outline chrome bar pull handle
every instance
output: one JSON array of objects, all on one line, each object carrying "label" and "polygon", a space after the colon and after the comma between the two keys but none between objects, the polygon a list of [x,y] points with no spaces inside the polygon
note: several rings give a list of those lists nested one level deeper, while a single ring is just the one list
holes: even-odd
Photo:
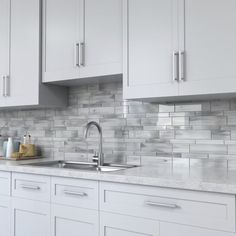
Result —
[{"label": "chrome bar pull handle", "polygon": [[83,192],[79,192],[68,190],[64,190],[64,194],[68,195],[72,195],[76,196],[85,197],[87,196],[87,193]]},{"label": "chrome bar pull handle", "polygon": [[81,67],[85,65],[85,44],[80,42],[78,43],[76,43],[76,67]]},{"label": "chrome bar pull handle", "polygon": [[149,206],[159,207],[173,209],[177,209],[181,207],[175,204],[163,203],[159,202],[155,202],[147,201],[145,204]]},{"label": "chrome bar pull handle", "polygon": [[10,76],[5,76],[5,97],[11,96],[10,95]]},{"label": "chrome bar pull handle", "polygon": [[173,53],[173,81],[178,82],[179,80],[179,52],[174,51],[176,52]]},{"label": "chrome bar pull handle", "polygon": [[5,87],[6,80],[6,76],[4,76],[2,77],[3,81],[2,94],[4,98],[6,95],[5,89],[6,85]]},{"label": "chrome bar pull handle", "polygon": [[80,63],[79,61],[80,66],[85,66],[85,44],[83,42],[79,43],[80,50],[79,48],[80,54],[80,61],[79,59]]},{"label": "chrome bar pull handle", "polygon": [[180,57],[179,62],[179,77],[180,81],[184,82],[186,80],[185,75],[185,61],[186,63],[185,57],[185,53],[184,51],[180,51],[179,53]]},{"label": "chrome bar pull handle", "polygon": [[40,187],[39,186],[29,185],[22,184],[21,186],[23,189],[32,190],[40,190]]},{"label": "chrome bar pull handle", "polygon": [[76,43],[75,54],[76,67],[80,67],[80,43]]}]

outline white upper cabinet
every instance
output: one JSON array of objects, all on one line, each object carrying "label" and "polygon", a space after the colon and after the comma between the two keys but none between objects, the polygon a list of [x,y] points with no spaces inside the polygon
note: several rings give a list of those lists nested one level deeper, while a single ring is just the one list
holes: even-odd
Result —
[{"label": "white upper cabinet", "polygon": [[64,88],[53,87],[49,87],[41,84],[41,0],[10,0],[0,0],[0,35],[0,48],[1,52],[0,59],[0,107],[20,107],[39,106],[43,107],[58,106],[64,106],[66,103],[66,93]]},{"label": "white upper cabinet", "polygon": [[44,46],[43,51],[43,82],[52,82],[63,81],[93,77],[118,74],[122,74],[122,0],[44,0],[44,31],[43,42]]},{"label": "white upper cabinet", "polygon": [[45,0],[43,8],[44,10],[44,49],[43,74],[43,81],[50,81],[63,80],[67,78],[79,78],[78,61],[77,53],[79,49],[80,36],[79,27],[83,20],[83,1],[79,0]]},{"label": "white upper cabinet", "polygon": [[236,29],[235,25],[236,21],[236,13],[235,15],[236,4],[236,0],[181,0],[180,9],[185,9],[180,12],[180,43],[180,51],[184,51],[186,54],[186,63],[185,61],[186,70],[185,81],[180,86],[180,95],[202,95],[207,94],[230,93],[236,92],[236,68],[235,64],[236,52]]},{"label": "white upper cabinet", "polygon": [[84,60],[83,65],[81,68],[81,78],[98,76],[102,76],[122,73],[122,39],[122,0],[85,0],[84,25],[83,35],[84,49]]},{"label": "white upper cabinet", "polygon": [[[3,96],[4,89],[3,86],[3,82],[8,74],[9,74],[9,50],[10,30],[10,1],[8,0],[0,0],[0,36],[1,34],[0,41],[0,90],[0,97]],[[4,105],[5,100],[0,98],[0,106]]]},{"label": "white upper cabinet", "polygon": [[173,53],[178,50],[177,35],[177,0],[124,0],[124,73],[124,97],[127,98],[165,97],[178,95],[178,83],[174,79],[173,74],[177,72],[177,68],[173,68],[172,62],[173,58],[177,64],[177,56]]},{"label": "white upper cabinet", "polygon": [[40,61],[39,52],[40,31],[39,27],[40,21],[40,0],[21,0],[19,4],[19,0],[11,0],[11,22],[10,53],[10,72],[5,82],[6,90],[6,101],[7,105],[15,104],[20,103],[19,105],[23,103],[28,105],[28,103],[33,104],[37,104],[38,96],[34,95],[39,93],[39,88],[38,90],[40,68],[39,65]]},{"label": "white upper cabinet", "polygon": [[[236,26],[235,28],[236,16],[235,12],[236,6],[236,0],[178,0],[123,0],[126,4],[124,13],[125,19],[125,50],[124,63],[125,67],[124,82],[124,98],[131,99],[154,98],[157,100],[170,101],[194,99],[194,97],[201,99],[211,97],[216,98],[220,96],[232,96],[236,91],[236,68],[235,64],[236,46]],[[173,60],[170,58],[173,54]]]}]

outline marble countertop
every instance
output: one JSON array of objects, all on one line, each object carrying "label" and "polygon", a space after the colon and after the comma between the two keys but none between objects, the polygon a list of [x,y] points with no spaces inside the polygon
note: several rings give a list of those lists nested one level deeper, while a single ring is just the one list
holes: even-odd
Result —
[{"label": "marble countertop", "polygon": [[4,160],[0,161],[0,171],[9,171],[25,173],[75,178],[113,182],[142,185],[173,188],[193,190],[213,192],[232,194],[236,194],[236,169],[229,169],[226,161],[209,161],[193,160],[190,162],[187,160],[176,159],[173,161],[160,161],[151,166],[146,166],[113,172],[102,173],[91,171],[86,171],[67,169],[61,169],[55,168],[24,165],[26,164],[38,162],[44,160],[14,161],[6,161]]}]

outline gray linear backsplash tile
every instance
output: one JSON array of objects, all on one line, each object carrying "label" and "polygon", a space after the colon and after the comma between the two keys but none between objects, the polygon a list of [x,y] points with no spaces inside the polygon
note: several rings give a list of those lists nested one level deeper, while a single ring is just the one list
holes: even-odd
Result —
[{"label": "gray linear backsplash tile", "polygon": [[190,151],[190,145],[188,144],[179,144],[175,143],[177,144],[173,144],[173,152],[176,153],[189,153]]},{"label": "gray linear backsplash tile", "polygon": [[236,125],[236,115],[234,116],[230,116],[232,115],[228,116],[228,125]]},{"label": "gray linear backsplash tile", "polygon": [[176,130],[175,134],[175,138],[178,139],[192,139],[196,140],[203,139],[211,139],[211,131],[207,130]]},{"label": "gray linear backsplash tile", "polygon": [[29,132],[40,153],[45,156],[56,159],[61,159],[87,161],[91,161],[94,152],[98,147],[98,137],[96,129],[92,129],[89,134],[89,138],[86,141],[83,136],[85,126],[88,121],[94,120],[100,123],[103,128],[103,132],[105,160],[108,162],[120,162],[149,164],[154,160],[160,160],[168,157],[202,159],[208,158],[213,160],[224,159],[236,160],[236,100],[226,100],[180,103],[170,103],[164,104],[141,102],[143,101],[127,101],[122,99],[122,82],[111,82],[107,83],[98,83],[90,85],[84,85],[76,87],[71,87],[69,91],[69,108],[60,109],[25,110],[7,111],[0,111],[0,120],[1,134],[5,140],[8,136],[15,136],[17,140],[21,140],[25,132]]},{"label": "gray linear backsplash tile", "polygon": [[211,102],[211,111],[224,111],[224,110],[228,111],[230,108],[230,102],[226,100],[227,101],[215,101]]},{"label": "gray linear backsplash tile", "polygon": [[175,111],[178,112],[182,112],[197,111],[202,111],[202,104],[182,104],[180,105],[176,105],[175,107]]},{"label": "gray linear backsplash tile", "polygon": [[215,140],[230,140],[231,136],[231,132],[227,130],[212,130],[212,139]]},{"label": "gray linear backsplash tile", "polygon": [[188,126],[190,124],[189,119],[189,117],[172,117],[172,122],[173,126]]},{"label": "gray linear backsplash tile", "polygon": [[168,104],[170,105],[164,105],[160,104],[159,107],[159,112],[169,113],[170,112],[174,112],[175,111],[175,107],[172,103],[172,105]]},{"label": "gray linear backsplash tile", "polygon": [[236,145],[228,145],[228,154],[235,154],[236,156]]},{"label": "gray linear backsplash tile", "polygon": [[228,150],[226,145],[212,144],[191,144],[190,147],[190,152],[193,153],[206,153],[211,154],[215,153],[216,154],[227,154]]},{"label": "gray linear backsplash tile", "polygon": [[195,126],[219,126],[226,125],[227,120],[226,117],[216,116],[196,116],[188,118],[190,119],[190,125]]}]

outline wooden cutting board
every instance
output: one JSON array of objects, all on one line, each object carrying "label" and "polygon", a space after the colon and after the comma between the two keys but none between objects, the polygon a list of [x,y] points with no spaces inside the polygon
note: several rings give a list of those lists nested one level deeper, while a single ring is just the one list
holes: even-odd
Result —
[{"label": "wooden cutting board", "polygon": [[10,158],[0,157],[0,160],[14,161],[29,160],[37,159],[41,159],[43,157],[37,156],[35,157],[28,157],[14,158]]}]

